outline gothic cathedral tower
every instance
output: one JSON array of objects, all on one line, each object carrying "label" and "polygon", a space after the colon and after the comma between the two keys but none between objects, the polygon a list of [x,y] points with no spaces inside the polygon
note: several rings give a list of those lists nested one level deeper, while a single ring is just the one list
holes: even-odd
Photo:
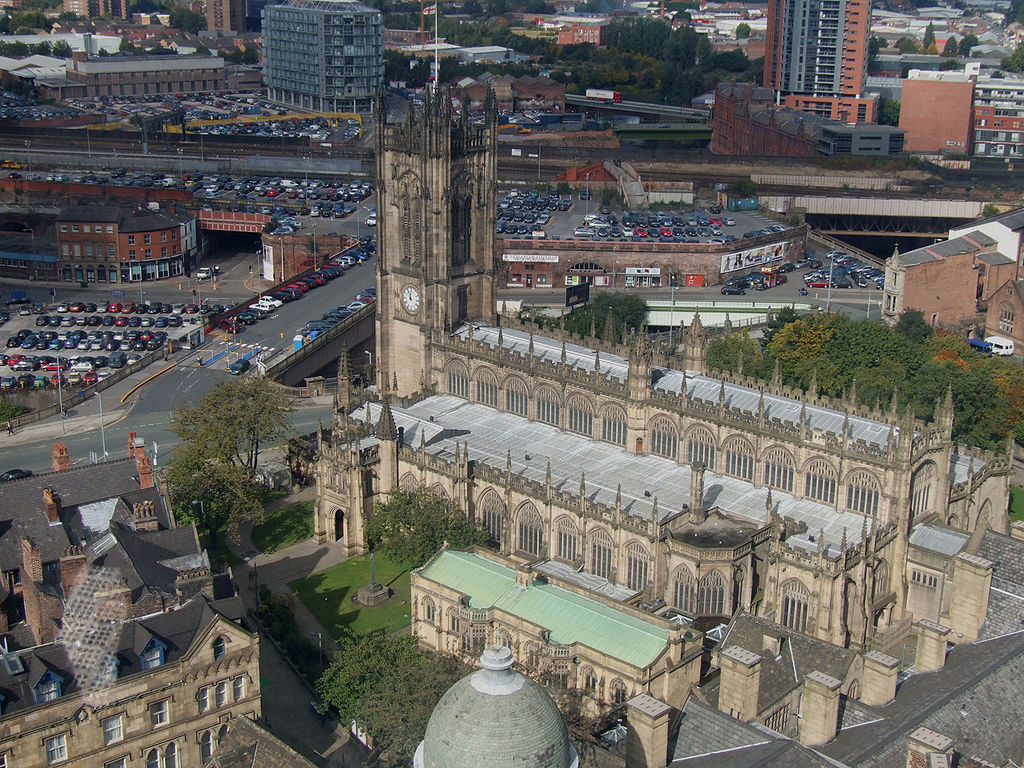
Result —
[{"label": "gothic cathedral tower", "polygon": [[437,92],[427,91],[422,108],[411,108],[405,122],[388,124],[385,103],[378,101],[377,128],[378,261],[377,266],[377,385],[380,392],[407,397],[434,383],[431,336],[469,320],[493,322],[495,314],[495,252],[496,112],[492,97],[488,101],[483,124],[471,123],[465,112],[455,117],[447,88]]}]

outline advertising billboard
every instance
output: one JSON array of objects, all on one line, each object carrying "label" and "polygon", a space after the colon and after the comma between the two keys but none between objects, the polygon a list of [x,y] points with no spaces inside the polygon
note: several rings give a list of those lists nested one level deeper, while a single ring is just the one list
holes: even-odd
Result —
[{"label": "advertising billboard", "polygon": [[775,243],[731,253],[722,254],[721,263],[721,274],[732,272],[768,264],[781,262],[785,260],[788,242]]}]

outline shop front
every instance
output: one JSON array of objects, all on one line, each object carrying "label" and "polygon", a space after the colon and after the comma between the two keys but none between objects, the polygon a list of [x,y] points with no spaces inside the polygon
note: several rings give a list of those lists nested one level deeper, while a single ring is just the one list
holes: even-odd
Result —
[{"label": "shop front", "polygon": [[660,287],[662,283],[661,267],[625,267],[625,287]]},{"label": "shop front", "polygon": [[506,266],[508,276],[507,283],[509,287],[546,288],[554,287],[554,276],[560,258],[557,253],[542,254],[516,253],[503,253],[502,259]]}]

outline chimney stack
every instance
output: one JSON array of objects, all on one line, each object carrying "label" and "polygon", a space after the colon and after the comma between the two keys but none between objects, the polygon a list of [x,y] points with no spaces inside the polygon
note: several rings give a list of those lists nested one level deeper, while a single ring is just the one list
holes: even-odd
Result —
[{"label": "chimney stack", "polygon": [[153,470],[148,458],[143,452],[141,457],[136,459],[139,472],[139,481],[141,489],[153,488]]},{"label": "chimney stack", "polygon": [[951,739],[941,734],[922,726],[911,733],[908,739],[907,764],[908,768],[915,768],[919,766],[950,766],[953,755],[953,743]]},{"label": "chimney stack", "polygon": [[135,529],[141,531],[156,531],[159,527],[159,522],[155,512],[155,504],[151,501],[144,501],[133,504],[133,520]]},{"label": "chimney stack", "polygon": [[756,718],[759,693],[762,656],[737,646],[731,646],[719,655],[720,674],[719,710],[745,723]]},{"label": "chimney stack", "polygon": [[809,746],[823,745],[834,739],[838,728],[840,680],[815,670],[804,678],[800,709],[799,738],[800,743]]},{"label": "chimney stack", "polygon": [[628,726],[625,749],[625,768],[664,768],[668,761],[669,723],[671,707],[645,693],[641,693],[629,701],[627,713]]},{"label": "chimney stack", "polygon": [[56,494],[52,488],[43,488],[43,494],[44,510],[46,514],[48,521],[51,525],[59,524],[60,520],[59,516],[60,512],[60,498]]},{"label": "chimney stack", "polygon": [[944,666],[946,654],[947,637],[950,633],[950,629],[928,620],[920,620],[914,624],[917,630],[917,647],[915,659],[915,671],[920,672],[928,672],[941,670]]},{"label": "chimney stack", "polygon": [[893,657],[878,651],[871,651],[864,655],[864,667],[861,691],[861,701],[870,706],[883,706],[891,702],[895,697],[899,667],[899,660]]},{"label": "chimney stack", "polygon": [[53,470],[57,472],[65,471],[70,469],[71,461],[66,443],[55,443],[53,446],[52,456],[51,454]]},{"label": "chimney stack", "polygon": [[87,571],[87,564],[84,552],[81,546],[72,545],[64,548],[60,559],[61,581],[63,594],[66,599],[72,590],[86,579]]},{"label": "chimney stack", "polygon": [[137,438],[137,434],[134,430],[129,432],[128,447],[129,455],[133,457],[138,461],[145,455],[145,442],[141,439]]},{"label": "chimney stack", "polygon": [[689,510],[691,519],[695,522],[700,523],[706,521],[706,515],[704,509],[704,478],[706,466],[701,462],[696,462],[691,467],[691,481]]},{"label": "chimney stack", "polygon": [[987,615],[988,603],[994,563],[976,555],[961,552],[954,558],[953,591],[949,609],[949,621],[951,628],[956,634],[956,642],[972,642],[976,641]]}]

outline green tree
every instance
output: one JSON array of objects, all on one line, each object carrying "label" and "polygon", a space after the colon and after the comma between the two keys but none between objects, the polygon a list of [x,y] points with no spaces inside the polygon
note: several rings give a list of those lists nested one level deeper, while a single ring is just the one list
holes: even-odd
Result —
[{"label": "green tree", "polygon": [[365,529],[365,539],[371,547],[378,548],[393,560],[418,567],[439,551],[445,543],[454,548],[464,548],[474,545],[488,544],[488,533],[475,524],[451,502],[429,489],[421,488],[413,491],[400,491],[393,493],[387,501],[376,506]]},{"label": "green tree", "polygon": [[886,44],[883,38],[873,36],[869,39],[868,52],[868,60],[870,64],[876,61],[879,52],[884,48]]},{"label": "green tree", "polygon": [[[184,524],[194,521],[201,533],[215,534],[224,530],[233,538],[237,538],[239,524],[245,521],[256,522],[262,519],[263,507],[257,488],[244,468],[232,462],[214,459],[195,447],[184,444],[175,453],[168,467],[168,484],[171,501],[177,523]],[[193,505],[194,500],[202,503]]]},{"label": "green tree", "polygon": [[929,22],[924,33],[922,47],[927,50],[930,46],[935,45],[936,41],[934,23]]},{"label": "green tree", "polygon": [[887,125],[898,126],[899,122],[901,105],[899,101],[895,99],[884,96],[880,98],[878,118],[879,123]]},{"label": "green tree", "polygon": [[757,192],[755,183],[749,178],[745,178],[735,181],[730,187],[730,191],[739,197],[753,197]]},{"label": "green tree", "polygon": [[971,33],[964,35],[959,44],[959,54],[965,57],[969,56],[972,48],[978,45],[979,41],[977,36]]},{"label": "green tree", "polygon": [[364,636],[346,639],[317,684],[317,690],[322,702],[333,710],[342,723],[357,722],[371,734],[375,745],[370,763],[386,768],[411,765],[414,751],[424,735],[430,714],[445,691],[468,671],[450,656],[419,650],[416,637],[375,632]]},{"label": "green tree", "polygon": [[915,53],[919,52],[921,47],[916,40],[910,37],[902,37],[897,41],[896,48],[902,53]]},{"label": "green tree", "polygon": [[745,22],[742,22],[737,25],[735,32],[735,36],[737,40],[749,38],[751,34],[751,28],[749,24]]},{"label": "green tree", "polygon": [[614,336],[621,341],[630,331],[640,331],[646,323],[647,306],[641,297],[634,294],[612,291],[601,291],[583,308],[574,312],[566,318],[565,325],[566,329],[578,335],[589,335],[592,325],[600,338],[606,336],[605,325],[609,316],[613,319]]},{"label": "green tree", "polygon": [[942,50],[941,55],[945,57],[956,57],[958,54],[958,46],[956,38],[952,36],[950,36],[945,43]]},{"label": "green tree", "polygon": [[894,327],[895,332],[904,338],[908,343],[921,345],[928,341],[933,336],[934,330],[925,320],[922,311],[910,309],[903,312]]},{"label": "green tree", "polygon": [[195,34],[199,31],[207,27],[206,17],[202,14],[191,10],[186,6],[182,5],[176,5],[170,9],[169,18],[169,22],[170,26],[188,34]]},{"label": "green tree", "polygon": [[257,466],[261,447],[285,438],[290,428],[287,416],[291,409],[291,401],[283,391],[262,377],[251,375],[219,384],[196,405],[186,404],[172,413],[171,430],[201,455],[218,461],[235,463],[251,475]]},{"label": "green tree", "polygon": [[74,54],[69,44],[65,40],[60,40],[53,44],[52,51],[52,56],[60,58],[69,58]]},{"label": "green tree", "polygon": [[137,51],[136,47],[135,47],[127,36],[123,36],[119,46],[118,51],[122,53],[135,54]]},{"label": "green tree", "polygon": [[1018,45],[1011,56],[1004,63],[1004,68],[1010,70],[1020,73],[1024,73],[1024,42],[1023,44]]}]

